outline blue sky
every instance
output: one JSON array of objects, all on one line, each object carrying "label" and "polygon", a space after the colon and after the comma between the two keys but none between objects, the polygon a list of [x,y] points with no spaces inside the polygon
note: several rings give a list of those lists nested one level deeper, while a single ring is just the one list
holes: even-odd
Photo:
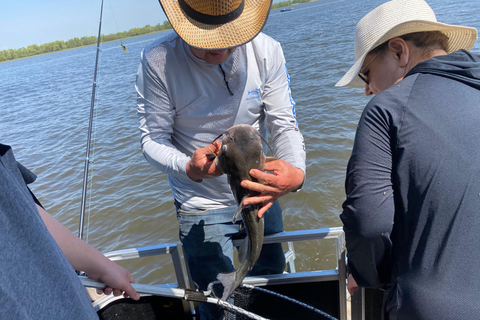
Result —
[{"label": "blue sky", "polygon": [[[0,50],[21,48],[33,44],[41,44],[61,40],[65,41],[74,37],[91,36],[97,36],[99,23],[101,0],[1,0],[0,9]],[[102,23],[102,34],[107,34],[127,31],[136,27],[143,27],[148,24],[153,25],[163,23],[166,19],[158,0],[104,0],[104,7]],[[273,0],[277,2],[282,0]]]},{"label": "blue sky", "polygon": [[[91,36],[97,36],[99,23],[101,0],[81,0],[77,1],[63,0],[2,0],[0,6],[0,50],[21,48],[33,44],[39,44],[51,42],[57,40],[67,40],[74,37]],[[106,34],[124,31],[137,27],[142,27],[148,24],[155,25],[167,20],[157,0],[104,0],[104,9],[102,23],[102,33]]]}]

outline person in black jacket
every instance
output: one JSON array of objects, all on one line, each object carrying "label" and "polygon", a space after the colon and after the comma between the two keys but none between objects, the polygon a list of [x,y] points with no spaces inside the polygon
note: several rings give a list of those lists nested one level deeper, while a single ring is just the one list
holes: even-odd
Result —
[{"label": "person in black jacket", "polygon": [[476,29],[438,23],[432,10],[424,0],[394,0],[383,4],[366,15],[357,25],[355,35],[355,63],[336,86],[364,87],[366,95],[375,95],[366,106],[359,122],[346,177],[346,198],[341,216],[345,231],[349,266],[353,277],[348,286],[352,294],[355,290],[355,280],[359,287],[386,288],[383,314],[385,319],[476,319],[480,313],[477,295],[480,290],[480,265],[476,260],[480,253],[480,106],[480,56],[469,53],[477,38]]}]

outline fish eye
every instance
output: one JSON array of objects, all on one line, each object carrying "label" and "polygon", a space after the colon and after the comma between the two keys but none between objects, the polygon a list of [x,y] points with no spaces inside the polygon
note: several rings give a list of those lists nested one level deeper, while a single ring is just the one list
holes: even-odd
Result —
[{"label": "fish eye", "polygon": [[222,151],[225,152],[227,151],[227,145],[223,145],[222,147]]}]

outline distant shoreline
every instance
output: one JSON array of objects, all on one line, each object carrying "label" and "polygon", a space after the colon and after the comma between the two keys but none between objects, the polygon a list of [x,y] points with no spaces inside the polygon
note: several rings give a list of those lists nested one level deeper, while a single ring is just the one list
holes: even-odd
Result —
[{"label": "distant shoreline", "polygon": [[[75,37],[66,41],[59,40],[39,45],[29,45],[26,49],[25,47],[18,49],[9,49],[0,51],[0,63],[10,61],[41,55],[68,50],[95,45],[98,43],[98,37],[94,36],[85,36],[80,38]],[[101,34],[101,43],[105,43],[130,38],[147,34],[155,33],[171,29],[172,27],[168,21],[164,21],[163,24],[158,24],[155,26],[148,25],[142,28],[134,28],[127,31],[107,35]]]},{"label": "distant shoreline", "polygon": [[[38,56],[47,54],[96,45],[98,41],[97,36],[85,36],[83,37],[70,39],[66,41],[59,40],[39,45],[34,44],[17,49],[8,49],[0,51],[0,63]],[[143,35],[165,31],[173,28],[168,21],[164,21],[162,25],[160,23],[153,27],[149,25],[142,28],[134,28],[127,31],[106,35],[102,34],[101,43],[105,43],[132,38]],[[271,4],[271,10],[311,2],[318,0],[289,0]]]},{"label": "distant shoreline", "polygon": [[[41,53],[29,56],[21,57],[13,59],[2,61],[0,61],[0,64],[6,62],[8,62],[18,60],[39,56],[45,55],[53,53],[65,51],[77,49],[91,46],[95,46],[98,44],[96,43],[94,44],[90,44],[82,46],[70,48],[63,49],[51,52],[49,52]],[[142,36],[144,35],[166,31],[170,30],[172,29],[167,29],[160,31],[156,31],[149,33],[142,34],[125,38],[112,40],[106,41],[101,41],[101,44],[117,41],[125,39],[129,39]]]}]

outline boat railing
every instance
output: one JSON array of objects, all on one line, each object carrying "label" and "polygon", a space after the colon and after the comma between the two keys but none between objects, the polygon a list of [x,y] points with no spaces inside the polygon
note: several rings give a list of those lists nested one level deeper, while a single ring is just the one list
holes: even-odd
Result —
[{"label": "boat railing", "polygon": [[[161,255],[170,254],[172,261],[177,282],[176,284],[167,284],[164,286],[172,286],[187,289],[193,289],[195,285],[191,281],[187,267],[182,261],[182,255],[179,249],[182,245],[179,243],[168,243],[164,244],[119,250],[106,253],[104,255],[112,261],[116,261],[141,258]],[[191,314],[194,307],[193,303],[185,300],[182,300],[183,307],[186,314]]]},{"label": "boat railing", "polygon": [[[270,235],[264,237],[264,244],[279,243],[287,243],[288,249],[285,255],[287,265],[286,272],[282,274],[246,277],[243,282],[247,284],[258,286],[281,285],[286,285],[298,283],[305,283],[331,281],[338,281],[339,318],[343,320],[347,319],[346,267],[345,250],[346,250],[344,233],[341,227],[329,228],[281,232],[276,234]],[[167,244],[133,248],[109,252],[104,255],[113,261],[141,258],[151,256],[170,254],[172,259],[175,275],[177,280],[177,284],[166,284],[163,286],[175,286],[186,289],[195,289],[188,269],[182,258],[181,247],[181,243],[169,243]],[[295,263],[295,255],[294,242],[314,240],[321,240],[324,239],[335,239],[336,243],[336,265],[335,269],[296,272]],[[186,313],[192,313],[194,306],[189,302],[184,300],[183,304]],[[239,246],[242,240],[234,240],[234,245]]]},{"label": "boat railing", "polygon": [[[264,244],[277,243],[287,243],[289,248],[286,254],[287,268],[287,273],[275,275],[271,275],[250,277],[246,277],[243,282],[249,284],[257,286],[313,282],[332,281],[338,281],[339,303],[339,319],[347,319],[347,305],[346,282],[346,249],[344,233],[340,226],[335,228],[328,228],[304,230],[292,231],[287,231],[271,235],[265,236],[264,240]],[[293,244],[294,242],[314,240],[325,240],[328,239],[335,239],[336,243],[336,269],[295,272],[295,253]]]}]

